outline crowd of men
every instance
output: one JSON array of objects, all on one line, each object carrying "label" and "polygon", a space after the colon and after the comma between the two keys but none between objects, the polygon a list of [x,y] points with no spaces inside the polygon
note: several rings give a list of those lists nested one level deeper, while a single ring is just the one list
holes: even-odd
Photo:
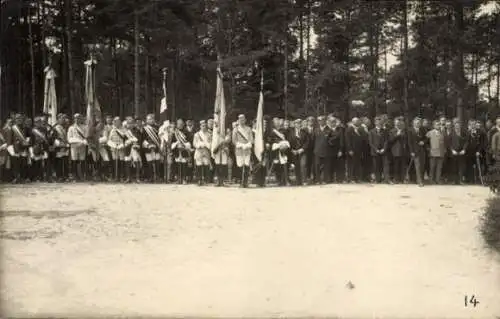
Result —
[{"label": "crowd of men", "polygon": [[[268,183],[271,175],[279,186],[294,185],[340,183],[415,183],[419,185],[450,183],[481,183],[488,166],[492,164],[491,140],[494,134],[500,130],[500,121],[495,125],[473,120],[464,125],[457,119],[440,118],[434,121],[416,118],[408,123],[401,117],[390,120],[385,117],[367,118],[354,118],[347,124],[332,115],[291,120],[264,118],[262,161],[258,161],[254,151],[255,127],[242,115],[226,129],[225,134],[219,134],[218,125],[213,119],[200,121],[196,129],[193,120],[157,123],[154,114],[147,115],[145,119],[129,117],[124,119],[108,116],[89,128],[82,114],[75,114],[72,120],[66,114],[58,114],[56,125],[49,125],[47,114],[32,119],[17,113],[7,119],[0,134],[0,178],[2,182],[18,183],[34,181],[57,182],[72,181],[135,182],[224,185],[235,182],[246,188],[251,181],[262,187]],[[218,139],[215,148],[211,140],[214,136]]]}]

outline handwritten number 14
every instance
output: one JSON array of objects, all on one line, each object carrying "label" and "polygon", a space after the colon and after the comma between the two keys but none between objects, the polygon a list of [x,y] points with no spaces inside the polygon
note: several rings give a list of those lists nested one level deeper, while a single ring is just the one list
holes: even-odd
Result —
[{"label": "handwritten number 14", "polygon": [[466,307],[470,306],[468,305],[473,305],[473,307],[476,307],[479,303],[479,302],[475,297],[475,295],[473,295],[469,298],[466,294],[464,298],[465,306]]}]

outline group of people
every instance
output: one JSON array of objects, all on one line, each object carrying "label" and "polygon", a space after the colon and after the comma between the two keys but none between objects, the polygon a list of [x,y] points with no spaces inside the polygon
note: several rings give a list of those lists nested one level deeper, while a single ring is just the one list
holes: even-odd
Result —
[{"label": "group of people", "polygon": [[214,119],[202,120],[196,129],[193,120],[171,122],[167,121],[158,125],[154,115],[148,114],[145,119],[130,117],[124,118],[108,116],[89,127],[82,114],[74,114],[73,119],[64,114],[59,114],[55,125],[49,125],[47,114],[32,119],[17,113],[7,119],[0,134],[0,181],[15,183],[37,181],[55,182],[72,181],[148,182],[154,183],[213,184],[220,186],[235,182],[246,188],[252,180],[258,186],[265,186],[272,175],[279,186],[314,184],[371,182],[376,183],[415,183],[420,186],[428,183],[437,184],[447,183],[466,184],[484,183],[486,172],[500,155],[500,120],[494,125],[470,119],[466,126],[457,119],[440,118],[434,121],[417,117],[409,122],[400,116],[392,120],[385,117],[367,118],[354,118],[347,124],[332,115],[291,120],[265,117],[263,123],[263,139],[261,156],[255,153],[256,126],[248,122],[243,114],[222,133]]}]

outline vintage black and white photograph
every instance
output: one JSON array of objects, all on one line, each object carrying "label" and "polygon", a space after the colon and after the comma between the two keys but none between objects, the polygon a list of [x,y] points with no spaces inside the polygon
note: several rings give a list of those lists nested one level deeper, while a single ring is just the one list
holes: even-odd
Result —
[{"label": "vintage black and white photograph", "polygon": [[4,318],[171,317],[214,318],[500,318],[500,0],[0,0],[0,316]]}]

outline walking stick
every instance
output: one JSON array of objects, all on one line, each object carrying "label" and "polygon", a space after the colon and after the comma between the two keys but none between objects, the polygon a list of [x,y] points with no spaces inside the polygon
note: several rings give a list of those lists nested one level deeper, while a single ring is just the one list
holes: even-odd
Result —
[{"label": "walking stick", "polygon": [[167,177],[167,152],[165,151],[163,162],[164,166],[162,167],[164,168],[163,171],[163,178],[165,183],[168,182]]},{"label": "walking stick", "polygon": [[245,172],[245,165],[242,165],[241,179],[241,183],[244,187],[245,184],[244,180]]},{"label": "walking stick", "polygon": [[156,183],[157,179],[157,162],[154,158],[153,160],[153,183]]},{"label": "walking stick", "polygon": [[481,184],[484,186],[484,182],[482,174],[481,163],[480,164],[479,154],[476,154],[476,166],[478,167],[478,171],[480,179]]},{"label": "walking stick", "polygon": [[119,150],[115,149],[115,175],[114,173],[115,177],[115,181],[118,182],[118,165],[119,167],[118,162],[118,151]]},{"label": "walking stick", "polygon": [[414,157],[411,157],[410,163],[409,164],[406,170],[405,179],[407,181],[409,181],[410,178],[409,177],[410,167],[411,169],[412,164],[414,164]]}]

